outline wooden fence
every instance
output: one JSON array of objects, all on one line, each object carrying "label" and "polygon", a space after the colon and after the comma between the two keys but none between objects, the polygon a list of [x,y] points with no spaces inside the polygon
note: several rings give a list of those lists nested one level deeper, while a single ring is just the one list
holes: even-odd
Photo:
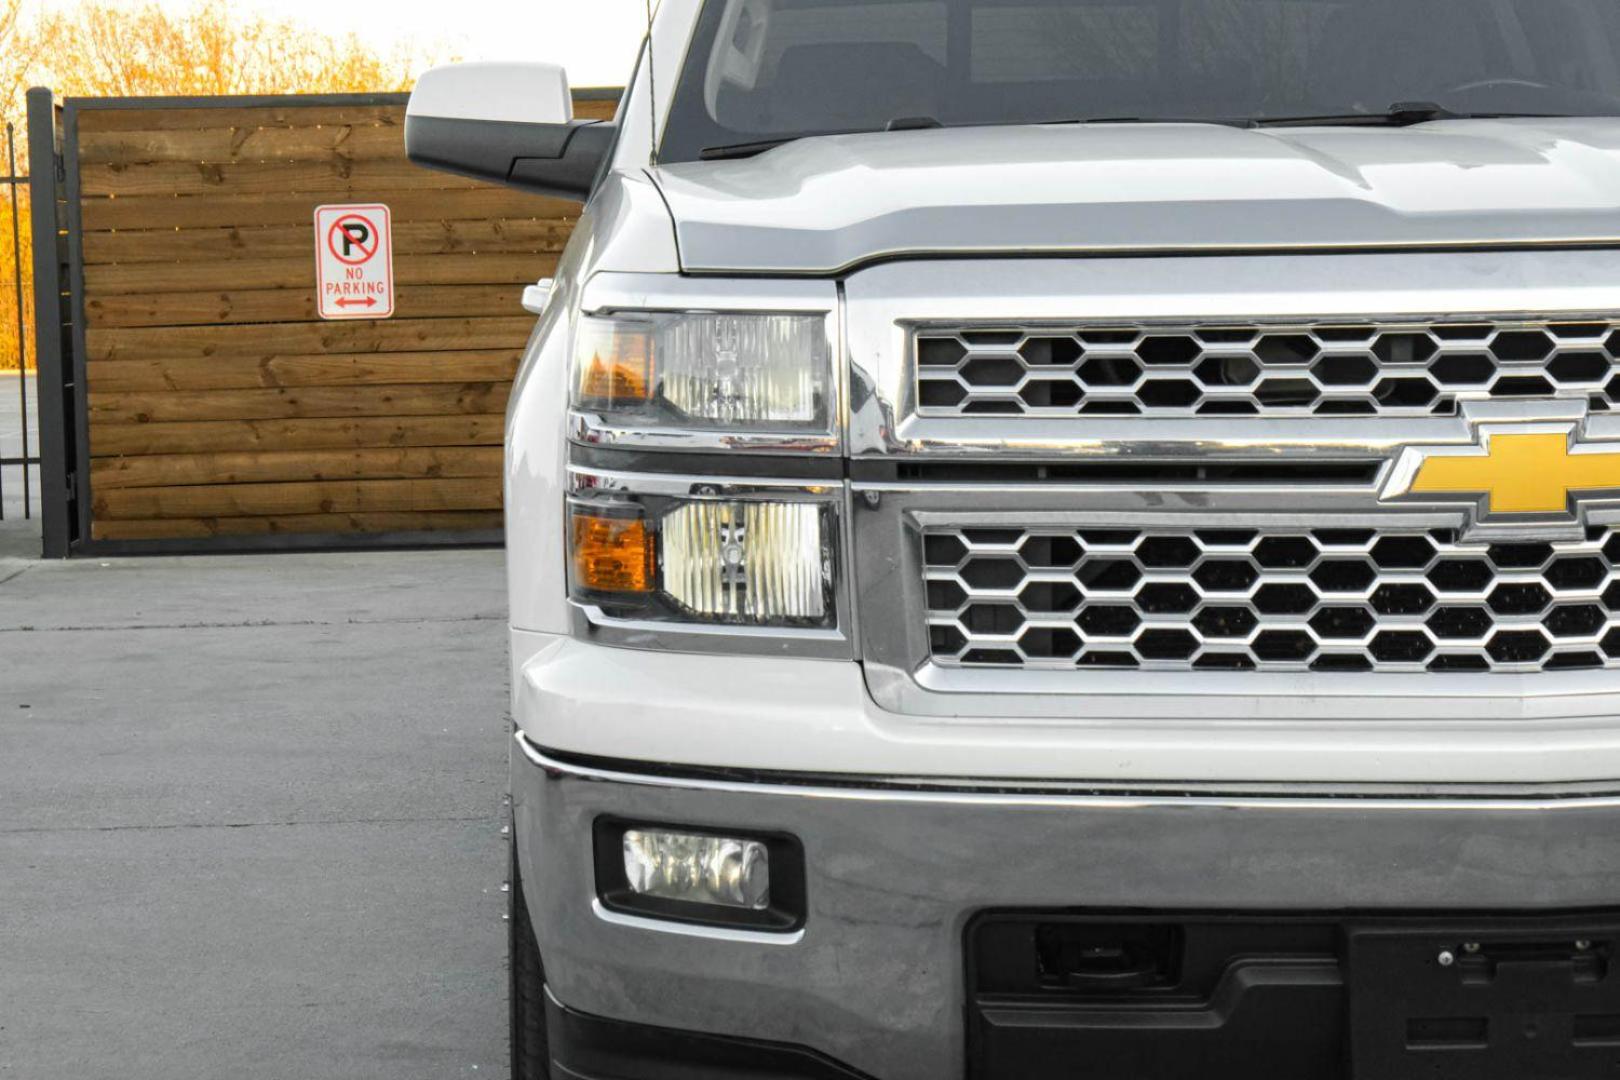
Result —
[{"label": "wooden fence", "polygon": [[[502,418],[511,381],[534,320],[518,304],[523,285],[552,272],[579,206],[417,168],[403,157],[403,97],[368,97],[170,102],[69,100],[61,121],[76,370],[82,422],[78,501],[90,546],[136,541],[206,542],[213,538],[419,537],[429,533],[492,538],[500,527]],[[323,322],[315,315],[314,207],[340,202],[381,202],[392,209],[397,305],[388,320]],[[575,107],[582,117],[610,116],[616,94],[582,94]]]}]

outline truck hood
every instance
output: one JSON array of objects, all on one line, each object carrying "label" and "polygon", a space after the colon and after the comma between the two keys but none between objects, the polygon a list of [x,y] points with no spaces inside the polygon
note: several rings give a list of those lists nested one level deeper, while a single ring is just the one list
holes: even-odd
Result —
[{"label": "truck hood", "polygon": [[1258,251],[1501,245],[1620,243],[1620,119],[1442,121],[1401,128],[1275,128],[1250,130],[1211,125],[1059,125],[939,129],[806,138],[744,160],[672,164],[651,171],[673,214],[682,268],[692,272],[836,273],[868,261],[900,256],[987,253]]}]

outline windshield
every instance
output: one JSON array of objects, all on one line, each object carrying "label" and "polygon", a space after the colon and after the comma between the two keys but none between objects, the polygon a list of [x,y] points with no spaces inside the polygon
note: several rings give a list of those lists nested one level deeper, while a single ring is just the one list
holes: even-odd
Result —
[{"label": "windshield", "polygon": [[1224,123],[1350,114],[1386,115],[1393,106],[1420,103],[1461,115],[1620,115],[1620,0],[706,0],[678,85],[660,153],[663,161],[697,160],[705,150],[812,134],[906,127],[1116,120],[1205,120]]}]

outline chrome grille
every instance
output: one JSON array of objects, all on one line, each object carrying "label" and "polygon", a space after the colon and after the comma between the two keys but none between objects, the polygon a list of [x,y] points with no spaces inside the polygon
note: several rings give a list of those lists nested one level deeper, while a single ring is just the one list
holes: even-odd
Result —
[{"label": "chrome grille", "polygon": [[1521,672],[1620,666],[1620,531],[1593,527],[1582,540],[1550,543],[1461,544],[1450,530],[1346,529],[973,528],[930,528],[922,540],[931,656],[947,666],[1209,670]]},{"label": "chrome grille", "polygon": [[1112,415],[1202,416],[1446,415],[1463,399],[1576,397],[1603,411],[1620,405],[1620,320],[1585,322],[1455,322],[1319,324],[953,326],[920,328],[914,336],[918,410],[924,416],[1022,415],[1035,416]]}]

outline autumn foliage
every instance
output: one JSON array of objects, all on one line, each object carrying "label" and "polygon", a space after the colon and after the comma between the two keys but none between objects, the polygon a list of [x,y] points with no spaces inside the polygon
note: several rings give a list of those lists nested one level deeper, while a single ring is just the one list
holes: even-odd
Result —
[{"label": "autumn foliage", "polygon": [[[39,0],[0,0],[0,117],[15,126],[19,172],[27,169],[25,90],[32,85],[50,86],[59,96],[221,95],[400,91],[409,88],[415,71],[438,58],[411,49],[382,55],[353,36],[334,37],[298,23],[242,14],[215,0],[180,13],[155,6],[133,7],[88,0],[76,8],[50,12],[38,10]],[[18,360],[12,205],[9,186],[0,186],[0,371],[16,368]],[[31,278],[26,186],[19,191],[22,272],[26,288]],[[32,300],[25,287],[27,366],[32,367]],[[6,172],[4,132],[0,130],[0,173]]]},{"label": "autumn foliage", "polygon": [[[0,371],[17,368],[20,363],[17,315],[17,255],[20,249],[24,287],[25,338],[32,332],[31,291],[31,269],[29,259],[26,188],[0,184]],[[21,122],[23,98],[37,43],[23,31],[21,0],[0,0],[0,112],[7,123],[16,123],[17,171],[26,170],[25,125]],[[11,163],[6,156],[5,131],[0,128],[0,174],[11,173]],[[34,366],[30,348],[25,366]],[[13,234],[16,226],[21,245]]]}]

